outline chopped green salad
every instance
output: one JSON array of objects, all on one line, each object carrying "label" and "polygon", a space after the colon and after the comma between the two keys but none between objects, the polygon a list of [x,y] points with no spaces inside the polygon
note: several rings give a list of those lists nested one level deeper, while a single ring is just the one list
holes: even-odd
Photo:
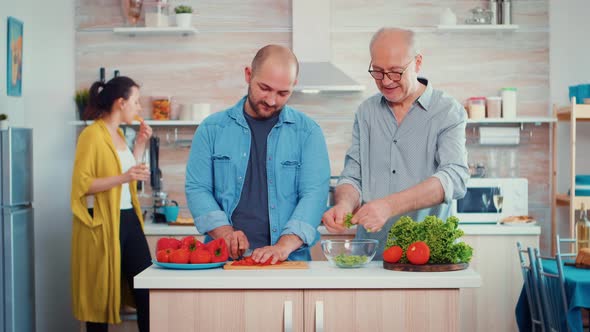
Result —
[{"label": "chopped green salad", "polygon": [[353,225],[351,221],[352,217],[353,219],[353,215],[352,213],[348,213],[345,218],[344,221],[344,227],[346,227],[348,229],[352,227]]},{"label": "chopped green salad", "polygon": [[368,258],[366,255],[350,255],[340,254],[335,257],[334,260],[336,264],[337,265],[341,267],[352,267],[357,266],[363,264],[367,262]]}]

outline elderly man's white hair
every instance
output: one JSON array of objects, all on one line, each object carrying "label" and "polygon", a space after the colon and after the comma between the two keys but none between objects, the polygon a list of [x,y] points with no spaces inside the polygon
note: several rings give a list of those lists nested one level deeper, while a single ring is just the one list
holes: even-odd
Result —
[{"label": "elderly man's white hair", "polygon": [[390,33],[402,33],[406,38],[407,44],[409,47],[409,55],[415,55],[420,54],[419,47],[418,49],[417,43],[414,32],[410,30],[400,28],[390,27],[383,27],[378,30],[372,37],[369,47],[370,52],[372,52],[374,43],[379,39],[382,35]]}]

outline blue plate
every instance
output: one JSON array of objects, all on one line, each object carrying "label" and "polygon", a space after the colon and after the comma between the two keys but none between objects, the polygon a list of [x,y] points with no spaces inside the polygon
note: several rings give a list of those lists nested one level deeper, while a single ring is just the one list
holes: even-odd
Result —
[{"label": "blue plate", "polygon": [[164,268],[171,269],[180,269],[187,270],[204,269],[208,269],[221,267],[227,263],[225,262],[208,263],[198,264],[186,264],[168,263],[164,263],[156,261],[157,260],[152,260],[152,263],[157,266]]}]

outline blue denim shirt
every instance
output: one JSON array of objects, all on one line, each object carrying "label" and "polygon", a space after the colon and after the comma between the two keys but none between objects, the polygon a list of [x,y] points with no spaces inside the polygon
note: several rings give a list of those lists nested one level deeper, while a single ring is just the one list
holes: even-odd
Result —
[{"label": "blue denim shirt", "polygon": [[[268,190],[268,207],[270,223],[271,244],[275,244],[282,235],[294,234],[301,238],[304,245],[289,256],[290,260],[310,260],[309,247],[313,246],[319,238],[318,227],[325,209],[328,195],[330,170],[328,152],[323,134],[318,124],[304,114],[286,105],[281,112],[278,121],[269,134],[267,145],[267,169],[268,187],[260,190]],[[187,202],[199,233],[207,233],[215,228],[232,224],[231,217],[239,201],[248,164],[251,140],[250,129],[243,115],[245,96],[234,106],[224,111],[211,115],[200,124],[194,136],[186,170],[186,182],[185,186]]]}]

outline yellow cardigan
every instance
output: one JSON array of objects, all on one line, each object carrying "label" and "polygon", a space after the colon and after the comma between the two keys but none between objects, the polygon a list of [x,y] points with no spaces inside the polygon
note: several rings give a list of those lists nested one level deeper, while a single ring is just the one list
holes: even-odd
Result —
[{"label": "yellow cardigan", "polygon": [[[81,321],[112,323],[120,323],[121,293],[122,295],[121,261],[119,237],[121,185],[95,195],[93,217],[87,211],[86,193],[94,179],[119,175],[122,173],[119,158],[112,140],[104,121],[99,120],[83,130],[79,136],[77,146],[72,178],[71,207],[73,215],[71,268],[73,306],[74,316]],[[143,229],[143,220],[137,194],[136,181],[129,183],[133,206]],[[119,135],[124,136],[119,128]]]}]

